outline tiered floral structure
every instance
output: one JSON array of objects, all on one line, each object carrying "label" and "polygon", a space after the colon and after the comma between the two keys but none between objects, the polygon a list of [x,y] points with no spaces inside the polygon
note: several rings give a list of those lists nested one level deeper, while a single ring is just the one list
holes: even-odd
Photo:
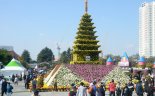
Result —
[{"label": "tiered floral structure", "polygon": [[72,61],[69,63],[74,64],[97,64],[102,63],[99,60],[99,53],[102,52],[97,49],[101,46],[100,45],[96,44],[100,41],[96,40],[97,36],[95,36],[96,31],[94,31],[95,27],[92,25],[95,23],[92,23],[91,15],[90,15],[87,13],[85,13],[82,17],[81,21],[80,22],[77,34],[76,39],[74,43],[72,54]]},{"label": "tiered floral structure", "polygon": [[[98,82],[100,82],[102,78],[103,78],[111,71],[115,68],[115,65],[106,66],[106,65],[101,64],[101,62],[99,59],[99,53],[101,53],[101,51],[97,48],[101,47],[98,44],[97,36],[95,36],[96,31],[94,31],[95,27],[93,25],[91,17],[92,16],[87,13],[87,0],[86,0],[85,5],[86,5],[85,14],[83,15],[81,20],[79,26],[76,38],[74,42],[72,53],[72,58],[70,64],[61,65],[60,69],[51,76],[47,82],[49,86],[53,86],[52,82],[53,82],[56,78],[58,87],[66,87],[69,88],[66,86],[73,84],[71,83],[82,82],[80,81],[90,83],[94,81],[95,80]],[[51,75],[47,76],[50,77],[50,76]],[[58,88],[60,89],[62,88]]]}]

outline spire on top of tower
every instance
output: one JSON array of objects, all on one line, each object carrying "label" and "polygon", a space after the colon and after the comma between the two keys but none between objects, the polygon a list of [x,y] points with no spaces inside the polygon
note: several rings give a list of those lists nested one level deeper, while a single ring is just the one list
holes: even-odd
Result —
[{"label": "spire on top of tower", "polygon": [[89,12],[88,11],[88,0],[85,0],[85,13]]}]

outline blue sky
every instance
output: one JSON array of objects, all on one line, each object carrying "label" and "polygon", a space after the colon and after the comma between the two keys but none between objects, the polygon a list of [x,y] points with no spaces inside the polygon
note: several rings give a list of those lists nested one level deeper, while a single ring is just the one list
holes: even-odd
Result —
[{"label": "blue sky", "polygon": [[[81,17],[84,13],[84,0],[26,0],[0,0],[0,45],[6,45],[13,46],[15,50],[20,56],[24,49],[27,49],[30,53],[32,59],[36,59],[37,55],[41,49],[45,48],[46,46],[52,50],[57,57],[57,42],[61,48],[61,52],[65,50],[73,45],[74,38],[76,34],[78,26]],[[101,44],[100,50],[102,50],[104,55],[109,54],[122,55],[125,50],[129,55],[138,53],[138,10],[140,6],[143,2],[150,2],[154,0],[89,0],[89,5],[88,13],[92,15],[93,22],[95,23],[96,28],[95,30],[97,31],[96,35],[100,37],[96,38],[101,41],[98,43]]]}]

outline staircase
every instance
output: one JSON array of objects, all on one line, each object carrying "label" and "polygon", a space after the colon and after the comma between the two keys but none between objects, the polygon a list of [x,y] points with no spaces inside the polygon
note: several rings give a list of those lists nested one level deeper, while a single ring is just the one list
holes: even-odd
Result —
[{"label": "staircase", "polygon": [[53,75],[57,72],[61,65],[59,64],[60,65],[56,65],[54,68],[46,78],[45,77],[44,83],[47,84]]}]

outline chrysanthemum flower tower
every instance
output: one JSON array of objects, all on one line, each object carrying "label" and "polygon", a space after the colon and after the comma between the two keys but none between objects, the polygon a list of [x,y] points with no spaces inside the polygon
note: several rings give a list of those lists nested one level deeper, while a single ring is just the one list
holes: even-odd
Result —
[{"label": "chrysanthemum flower tower", "polygon": [[93,27],[94,23],[92,23],[91,15],[88,14],[88,2],[89,1],[85,0],[85,12],[81,19],[77,33],[76,32],[77,36],[76,35],[74,43],[73,48],[72,55],[72,59],[70,63],[73,64],[100,64],[99,57],[99,53],[100,53],[102,52],[97,49],[101,46],[99,45],[98,44],[99,41],[95,39],[99,36],[95,36],[96,31],[94,31],[95,27],[94,26]]}]

